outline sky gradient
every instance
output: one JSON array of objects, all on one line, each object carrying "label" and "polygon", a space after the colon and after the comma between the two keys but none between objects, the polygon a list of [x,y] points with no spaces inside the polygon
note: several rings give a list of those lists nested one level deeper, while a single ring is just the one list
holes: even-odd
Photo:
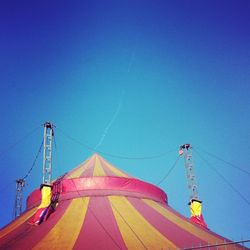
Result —
[{"label": "sky gradient", "polygon": [[[156,185],[166,175],[178,156],[178,146],[184,143],[192,143],[199,195],[203,202],[203,215],[210,229],[233,240],[250,239],[250,188],[249,184],[250,94],[250,2],[246,0],[230,1],[191,1],[41,1],[8,1],[0,3],[0,95],[1,131],[0,135],[1,183],[0,227],[11,221],[15,194],[15,179],[25,176],[33,163],[43,138],[43,122],[50,121],[56,125],[55,132],[56,146],[53,152],[53,174],[54,178],[68,171],[83,161],[96,151],[114,165],[131,175]],[[183,159],[180,159],[174,169],[160,186],[168,195],[170,206],[189,217],[187,184]],[[25,199],[32,190],[40,185],[42,177],[42,155],[40,154],[27,182],[24,192]],[[146,158],[150,156],[156,156],[163,153],[162,157]]]}]

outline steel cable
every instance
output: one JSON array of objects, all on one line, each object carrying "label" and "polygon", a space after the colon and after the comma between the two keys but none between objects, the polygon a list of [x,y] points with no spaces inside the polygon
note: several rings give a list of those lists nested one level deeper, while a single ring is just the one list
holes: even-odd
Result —
[{"label": "steel cable", "polygon": [[177,164],[180,158],[179,154],[174,163],[163,178],[156,184],[157,186],[161,184],[170,174]]},{"label": "steel cable", "polygon": [[210,153],[207,151],[203,149],[199,148],[197,149],[199,149],[210,156],[216,158],[216,159],[221,161],[230,166],[240,171],[249,175],[250,175],[250,171],[249,173],[248,171],[241,168],[223,159],[218,156],[217,156],[214,154]]},{"label": "steel cable", "polygon": [[237,194],[241,197],[241,199],[245,201],[248,205],[250,205],[250,201],[236,188],[232,185],[232,183],[225,178],[217,169],[210,164],[207,160],[203,158],[197,150],[194,150],[200,158],[201,159],[206,163],[208,167],[214,171],[230,188]]},{"label": "steel cable", "polygon": [[76,139],[69,135],[59,128],[57,128],[64,136],[78,144],[83,146],[89,150],[93,152],[94,152],[109,156],[109,157],[121,159],[134,160],[135,160],[154,159],[163,157],[172,152],[176,150],[175,149],[171,150],[161,153],[155,155],[147,156],[138,156],[132,157],[134,156],[128,156],[113,154],[106,152],[98,150],[95,149],[95,148],[88,145],[87,144],[80,141]]}]

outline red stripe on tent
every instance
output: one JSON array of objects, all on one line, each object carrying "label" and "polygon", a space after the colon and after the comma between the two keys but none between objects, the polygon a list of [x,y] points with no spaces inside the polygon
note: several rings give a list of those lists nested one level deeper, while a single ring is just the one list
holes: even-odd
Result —
[{"label": "red stripe on tent", "polygon": [[41,199],[41,193],[40,189],[37,189],[33,191],[28,197],[26,201],[26,209],[29,209],[34,207],[40,205]]},{"label": "red stripe on tent", "polygon": [[[130,177],[127,174],[119,169],[118,169],[113,166],[105,161],[103,158],[99,157],[101,163],[103,167],[103,168],[109,177],[110,176]],[[113,169],[114,167],[114,171],[111,170],[109,166],[110,165],[112,166]]]},{"label": "red stripe on tent", "polygon": [[[89,168],[93,168],[95,163],[95,155],[93,155],[82,163],[80,164],[72,170],[67,173],[65,177],[65,179],[72,178],[78,178],[83,174],[85,170]],[[77,173],[80,171],[80,172],[78,175]],[[82,173],[81,171],[82,169]]]},{"label": "red stripe on tent", "polygon": [[84,170],[82,174],[81,173],[80,178],[85,177],[92,177],[93,175],[94,167],[94,163],[92,163],[92,164],[88,166],[86,170]]},{"label": "red stripe on tent", "polygon": [[198,229],[204,232],[209,232],[210,235],[214,237],[218,238],[218,239],[214,241],[218,243],[220,242],[222,243],[227,241],[230,242],[230,240],[221,236],[210,230],[192,223],[190,219],[184,216],[175,210],[172,207],[168,206],[164,205],[166,204],[158,204],[161,206],[166,209],[170,212],[177,216],[181,219],[189,223],[191,223],[197,227],[200,228]]},{"label": "red stripe on tent", "polygon": [[[79,194],[87,196],[106,195],[130,195],[136,197],[152,199],[152,200],[164,203],[164,205],[167,201],[167,195],[159,188],[151,184],[132,178],[119,177],[113,176],[99,176],[95,177],[89,177],[69,179],[63,179],[61,182],[62,188],[62,192],[60,195],[60,200],[71,198],[75,198],[79,197]],[[30,199],[28,204],[30,208],[34,205],[30,202],[37,199]],[[40,194],[35,191],[30,195],[31,197],[39,194],[40,198]]]},{"label": "red stripe on tent", "polygon": [[82,168],[84,168],[83,171],[79,177],[89,177],[93,176],[93,172],[95,163],[95,158],[93,157],[91,157],[87,163],[83,164],[84,167]]},{"label": "red stripe on tent", "polygon": [[63,194],[68,192],[69,193],[74,192],[78,189],[78,192],[89,190],[115,190],[122,191],[126,191],[134,193],[134,192],[142,195],[142,197],[148,198],[159,202],[166,203],[167,201],[167,195],[159,188],[151,184],[141,181],[137,179],[121,177],[109,176],[99,176],[95,177],[90,177],[71,179],[66,179],[62,180]]},{"label": "red stripe on tent", "polygon": [[70,200],[62,202],[58,207],[57,207],[55,212],[51,214],[47,221],[44,222],[38,226],[34,226],[27,224],[30,219],[24,222],[22,225],[12,232],[8,234],[6,238],[0,241],[0,249],[30,249],[34,247],[50,230],[61,218],[71,201]]},{"label": "red stripe on tent", "polygon": [[90,197],[89,205],[83,226],[81,230],[75,245],[74,244],[74,249],[83,249],[87,250],[100,249],[127,249],[122,238],[118,227],[108,200],[106,197]]},{"label": "red stripe on tent", "polygon": [[102,167],[106,174],[106,176],[118,176],[108,168],[105,163],[100,157],[99,159],[101,163]]},{"label": "red stripe on tent", "polygon": [[180,228],[175,224],[170,221],[169,221],[156,211],[150,207],[145,203],[139,199],[128,197],[127,198],[132,205],[136,208],[147,221],[167,238],[177,246],[181,248],[190,247],[193,245],[199,245],[200,243],[204,246],[207,242],[203,241],[199,238],[198,238],[184,230]]}]

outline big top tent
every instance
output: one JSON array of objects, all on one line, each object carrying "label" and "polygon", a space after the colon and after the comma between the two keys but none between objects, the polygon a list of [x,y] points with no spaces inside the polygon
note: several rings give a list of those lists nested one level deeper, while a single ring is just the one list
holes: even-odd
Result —
[{"label": "big top tent", "polygon": [[[235,244],[211,231],[207,228],[197,224],[177,212],[168,205],[167,195],[158,187],[130,176],[113,166],[99,155],[95,154],[87,160],[52,183],[51,201],[56,201],[53,212],[38,223],[34,223],[34,217],[41,202],[41,192],[38,188],[30,194],[27,200],[27,209],[23,214],[0,231],[0,249],[126,249],[194,249],[200,248],[211,249],[245,249],[242,246]],[[215,244],[218,247],[210,247]]]}]

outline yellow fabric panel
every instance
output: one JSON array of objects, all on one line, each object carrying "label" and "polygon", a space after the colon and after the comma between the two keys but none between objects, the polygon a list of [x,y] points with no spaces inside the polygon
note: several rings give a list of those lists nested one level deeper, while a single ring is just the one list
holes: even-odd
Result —
[{"label": "yellow fabric panel", "polygon": [[41,200],[41,204],[39,205],[38,209],[40,208],[44,208],[49,206],[51,202],[51,195],[52,197],[51,187],[45,186],[43,186],[41,192],[41,196],[42,196]]},{"label": "yellow fabric panel", "polygon": [[83,173],[85,170],[89,168],[92,161],[91,160],[90,158],[89,160],[88,160],[82,164],[77,167],[76,168],[76,169],[71,172],[72,173],[68,175],[67,178],[67,179],[76,178],[80,177]]},{"label": "yellow fabric panel", "polygon": [[224,243],[225,242],[221,239],[197,227],[185,220],[179,217],[174,213],[164,208],[156,202],[151,200],[146,199],[142,199],[145,203],[154,209],[163,216],[167,219],[175,224],[179,227],[183,229],[197,237],[211,244],[222,243]]},{"label": "yellow fabric panel", "polygon": [[122,177],[130,177],[126,174],[125,174],[118,169],[114,167],[106,162],[106,166],[116,175]]},{"label": "yellow fabric panel", "polygon": [[101,165],[100,161],[98,157],[96,157],[95,161],[95,165],[94,169],[93,176],[106,176],[106,172],[105,174],[104,170]]},{"label": "yellow fabric panel", "polygon": [[191,216],[199,216],[201,215],[202,205],[201,203],[196,201],[192,201],[190,205],[190,208]]},{"label": "yellow fabric panel", "polygon": [[117,222],[120,231],[124,241],[128,249],[158,249],[156,250],[163,249],[176,249],[176,246],[170,241],[166,238],[155,228],[139,213],[125,197],[117,196],[110,196],[109,200],[111,204],[112,210]]},{"label": "yellow fabric panel", "polygon": [[25,213],[19,217],[9,225],[5,228],[0,231],[0,238],[1,238],[9,233],[25,222],[27,220],[36,212],[37,208],[38,207],[36,207]]},{"label": "yellow fabric panel", "polygon": [[84,168],[82,167],[80,167],[78,168],[71,173],[67,178],[68,179],[74,178],[78,178],[82,173],[84,170]]},{"label": "yellow fabric panel", "polygon": [[82,225],[84,221],[89,201],[89,197],[85,197],[83,198],[79,198],[72,200],[69,206],[59,221],[49,232],[33,249],[72,249],[76,241],[81,229]]}]

